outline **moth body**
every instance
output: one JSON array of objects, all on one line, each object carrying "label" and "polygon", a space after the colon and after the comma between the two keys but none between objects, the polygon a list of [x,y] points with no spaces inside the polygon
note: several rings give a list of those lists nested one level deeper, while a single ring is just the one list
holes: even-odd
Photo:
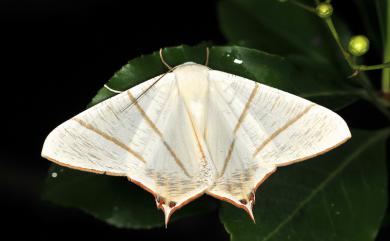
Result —
[{"label": "moth body", "polygon": [[189,115],[191,115],[191,118],[199,133],[204,133],[207,110],[208,90],[209,86],[208,79],[208,70],[210,69],[205,66],[193,63],[187,63],[177,67],[173,72],[176,78],[179,93],[185,103],[188,110]]},{"label": "moth body", "polygon": [[98,173],[125,177],[154,195],[156,199],[156,205],[164,211],[166,224],[173,212],[203,194],[207,194],[230,203],[245,210],[254,219],[252,212],[257,187],[269,177],[278,167],[302,161],[326,152],[342,144],[351,137],[348,127],[344,120],[333,111],[302,98],[248,79],[193,63],[186,63],[174,68],[172,72],[158,76],[131,88],[84,111],[54,129],[46,139],[42,151],[42,156],[58,164],[76,169]]},{"label": "moth body", "polygon": [[204,135],[206,126],[207,114],[207,106],[209,90],[209,82],[208,77],[209,69],[208,67],[191,62],[187,62],[175,68],[173,72],[175,76],[178,92],[184,103],[185,109],[189,118],[193,131],[194,138],[200,143],[198,148],[204,156],[199,160],[202,171],[200,172],[202,176],[203,181],[208,183],[209,187],[214,184],[216,177],[216,170],[214,164],[211,159],[205,142]]}]

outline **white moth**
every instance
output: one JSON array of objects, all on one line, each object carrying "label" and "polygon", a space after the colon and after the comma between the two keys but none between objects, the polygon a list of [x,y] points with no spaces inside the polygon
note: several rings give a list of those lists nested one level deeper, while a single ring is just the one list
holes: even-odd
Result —
[{"label": "white moth", "polygon": [[257,187],[280,166],[284,166],[319,155],[341,144],[351,137],[347,124],[340,116],[328,109],[292,94],[231,74],[211,69],[203,65],[188,62],[176,67],[169,73],[155,77],[96,105],[77,115],[59,126],[48,135],[43,147],[42,156],[58,164],[80,170],[117,176],[125,176],[132,182],[140,186],[155,196],[157,207],[164,211],[166,224],[174,211],[205,193],[244,209],[254,219],[252,211]]}]

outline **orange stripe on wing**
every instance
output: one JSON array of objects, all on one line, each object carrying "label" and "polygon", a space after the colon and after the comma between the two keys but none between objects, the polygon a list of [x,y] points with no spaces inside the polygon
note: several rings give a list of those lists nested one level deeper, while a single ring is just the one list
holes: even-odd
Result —
[{"label": "orange stripe on wing", "polygon": [[183,164],[173,150],[165,140],[163,134],[148,116],[141,106],[139,104],[136,98],[132,95],[130,91],[127,91],[128,96],[133,105],[134,104],[141,115],[146,121],[151,128],[161,139],[164,145],[173,158],[177,164],[184,172],[186,176],[191,177],[189,173],[185,168]]},{"label": "orange stripe on wing", "polygon": [[224,161],[224,164],[220,175],[218,176],[223,176],[223,175],[226,170],[228,162],[230,161],[234,146],[235,140],[235,136],[240,127],[248,113],[250,105],[251,104],[259,89],[259,84],[255,83],[255,86],[252,91],[248,99],[240,116],[236,124],[233,132],[234,138],[229,148],[227,156]]},{"label": "orange stripe on wing", "polygon": [[293,118],[288,121],[281,127],[274,132],[262,143],[257,147],[255,153],[254,151],[253,157],[254,157],[268,144],[281,133],[297,121],[305,115],[315,104],[310,104],[312,105],[307,106],[303,111]]},{"label": "orange stripe on wing", "polygon": [[102,131],[98,129],[92,125],[78,118],[73,118],[73,120],[74,120],[80,124],[82,126],[94,132],[105,139],[113,143],[132,154],[134,156],[141,161],[145,163],[147,163],[146,162],[142,156],[138,153],[133,150],[128,146],[117,139]]}]

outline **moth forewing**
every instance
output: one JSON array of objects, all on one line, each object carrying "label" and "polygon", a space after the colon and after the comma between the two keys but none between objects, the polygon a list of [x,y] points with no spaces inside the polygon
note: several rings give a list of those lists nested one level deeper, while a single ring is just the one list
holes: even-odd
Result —
[{"label": "moth forewing", "polygon": [[164,210],[166,224],[173,212],[204,193],[229,202],[247,211],[253,220],[252,207],[255,200],[255,190],[277,167],[304,160],[323,153],[339,145],[350,138],[350,132],[344,120],[334,112],[307,100],[274,88],[237,76],[220,71],[212,70],[205,66],[193,63],[186,63],[171,69],[170,73],[155,77],[94,106],[62,124],[49,134],[43,147],[42,156],[58,164],[81,170],[107,174],[127,176],[129,180],[144,188],[155,196],[157,207]]}]

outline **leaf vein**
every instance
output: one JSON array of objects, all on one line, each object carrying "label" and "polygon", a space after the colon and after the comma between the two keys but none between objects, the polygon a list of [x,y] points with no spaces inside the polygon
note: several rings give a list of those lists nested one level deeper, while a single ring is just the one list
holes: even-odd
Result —
[{"label": "leaf vein", "polygon": [[[374,136],[361,146],[357,151],[353,153],[340,164],[338,168],[337,168],[323,181],[301,202],[299,204],[280,224],[266,236],[263,239],[263,241],[269,240],[294,218],[297,213],[317,195],[320,191],[324,189],[326,185],[330,182],[349,165],[351,161],[360,155],[365,150],[383,136],[383,131]],[[385,133],[387,134],[387,130]]]}]

